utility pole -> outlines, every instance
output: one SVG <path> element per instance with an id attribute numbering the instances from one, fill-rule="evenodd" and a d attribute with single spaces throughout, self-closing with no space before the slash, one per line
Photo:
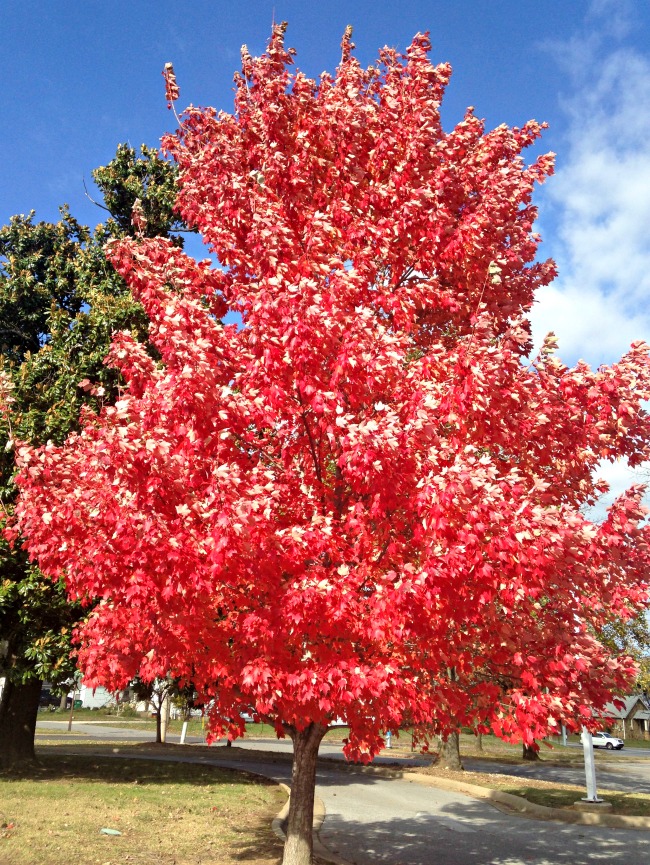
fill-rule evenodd
<path id="1" fill-rule="evenodd" d="M 597 797 L 596 774 L 592 734 L 583 726 L 581 737 L 584 753 L 587 795 L 582 801 L 598 803 L 604 801 Z"/>
<path id="2" fill-rule="evenodd" d="M 587 795 L 574 803 L 574 807 L 580 810 L 591 811 L 608 811 L 612 809 L 612 803 L 604 800 L 598 797 L 596 785 L 596 774 L 592 734 L 583 726 L 581 737 L 584 752 Z"/>

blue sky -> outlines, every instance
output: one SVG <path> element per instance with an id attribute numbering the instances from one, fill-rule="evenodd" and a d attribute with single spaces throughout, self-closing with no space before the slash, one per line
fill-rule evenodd
<path id="1" fill-rule="evenodd" d="M 531 117 L 551 124 L 541 148 L 557 152 L 557 175 L 537 193 L 544 253 L 557 259 L 561 277 L 540 296 L 532 318 L 537 339 L 552 328 L 559 336 L 561 358 L 571 363 L 581 356 L 594 365 L 617 359 L 635 338 L 650 339 L 650 0 L 413 0 L 360 2 L 265 0 L 247 2 L 143 0 L 3 0 L 0 10 L 0 77 L 3 93 L 0 190 L 0 221 L 35 208 L 38 219 L 57 219 L 57 207 L 66 201 L 79 220 L 94 226 L 104 215 L 84 197 L 83 180 L 90 184 L 91 169 L 110 160 L 119 142 L 157 144 L 161 134 L 174 128 L 174 116 L 166 109 L 161 71 L 165 62 L 173 61 L 181 90 L 180 106 L 190 103 L 232 109 L 232 78 L 243 42 L 254 55 L 263 52 L 273 20 L 288 20 L 287 43 L 297 49 L 297 65 L 310 75 L 334 70 L 340 56 L 340 39 L 346 24 L 353 24 L 357 55 L 364 64 L 372 63 L 383 44 L 403 49 L 417 31 L 431 31 L 434 61 L 449 61 L 455 70 L 443 109 L 444 125 L 451 127 L 471 104 L 491 128 L 502 123 L 520 125 Z M 626 468 L 619 465 L 606 470 L 615 487 L 630 481 Z"/>
<path id="2" fill-rule="evenodd" d="M 256 0 L 244 4 L 197 0 L 188 3 L 144 0 L 97 2 L 90 0 L 2 0 L 0 69 L 3 91 L 2 173 L 0 177 L 0 220 L 35 209 L 39 219 L 56 219 L 58 206 L 66 201 L 80 220 L 93 225 L 104 217 L 84 196 L 83 179 L 90 185 L 90 170 L 112 158 L 118 142 L 157 144 L 162 133 L 174 127 L 174 118 L 165 105 L 161 69 L 166 61 L 173 61 L 181 89 L 180 104 L 212 105 L 228 111 L 232 106 L 232 75 L 238 66 L 240 45 L 245 42 L 254 55 L 263 52 L 273 19 L 289 21 L 287 42 L 298 50 L 297 65 L 314 76 L 337 65 L 341 32 L 351 22 L 360 61 L 370 64 L 383 44 L 404 48 L 416 31 L 431 31 L 434 61 L 451 61 L 454 72 L 442 113 L 449 128 L 471 103 L 491 128 L 503 122 L 518 125 L 533 117 L 551 124 L 541 148 L 557 152 L 558 174 L 537 194 L 544 254 L 556 257 L 562 271 L 559 279 L 541 298 L 533 317 L 536 334 L 552 329 L 560 336 L 560 355 L 570 363 L 582 356 L 595 365 L 618 358 L 633 338 L 650 338 L 650 240 L 650 2 L 646 0 L 446 0 L 414 0 L 363 2 Z"/>

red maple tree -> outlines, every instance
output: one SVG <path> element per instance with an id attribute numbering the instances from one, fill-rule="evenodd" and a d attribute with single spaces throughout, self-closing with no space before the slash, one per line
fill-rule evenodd
<path id="1" fill-rule="evenodd" d="M 233 115 L 190 107 L 164 145 L 180 167 L 179 213 L 201 232 L 220 266 L 195 261 L 163 238 L 119 241 L 107 253 L 147 311 L 160 360 L 155 363 L 127 333 L 117 334 L 108 362 L 121 369 L 128 384 L 122 399 L 96 416 L 87 412 L 83 431 L 60 446 L 20 450 L 18 530 L 43 572 L 66 576 L 71 597 L 101 599 L 79 634 L 85 679 L 119 689 L 133 677 L 174 676 L 193 684 L 208 702 L 213 735 L 242 735 L 241 710 L 252 710 L 294 741 L 293 792 L 284 862 L 309 862 L 315 767 L 319 742 L 335 717 L 349 724 L 348 757 L 368 761 L 381 748 L 383 731 L 432 723 L 444 734 L 465 723 L 531 744 L 560 721 L 577 729 L 635 674 L 631 659 L 610 656 L 596 637 L 607 620 L 636 614 L 646 602 L 648 550 L 640 487 L 621 496 L 598 525 L 581 513 L 604 489 L 592 476 L 598 461 L 626 456 L 633 466 L 650 455 L 650 425 L 641 404 L 650 397 L 648 347 L 637 343 L 619 364 L 593 371 L 583 362 L 570 370 L 556 358 L 552 336 L 531 364 L 528 316 L 537 288 L 554 278 L 553 262 L 538 262 L 531 191 L 553 171 L 551 154 L 526 165 L 521 153 L 540 136 L 540 124 L 486 131 L 471 109 L 450 133 L 442 130 L 439 107 L 451 68 L 429 63 L 429 38 L 419 34 L 404 55 L 384 48 L 376 67 L 360 68 L 347 32 L 337 73 L 314 81 L 297 72 L 277 26 L 265 55 L 254 59 L 244 50 Z M 222 325 L 225 311 L 238 312 L 242 325 Z"/>

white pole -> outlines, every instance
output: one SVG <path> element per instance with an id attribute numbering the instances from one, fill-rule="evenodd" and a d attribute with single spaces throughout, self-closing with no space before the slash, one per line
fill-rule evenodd
<path id="1" fill-rule="evenodd" d="M 581 737 L 584 753 L 587 796 L 583 797 L 583 801 L 598 802 L 603 801 L 598 798 L 596 784 L 596 774 L 593 745 L 592 735 L 587 729 L 583 727 Z"/>
<path id="2" fill-rule="evenodd" d="M 391 733 L 389 730 L 385 735 L 385 746 L 388 750 L 392 747 L 391 742 Z"/>
<path id="3" fill-rule="evenodd" d="M 182 725 L 182 729 L 180 739 L 180 743 L 182 746 L 185 742 L 186 734 L 188 725 L 188 721 L 186 720 L 185 720 Z"/>
<path id="4" fill-rule="evenodd" d="M 566 747 L 567 745 L 567 733 L 565 725 L 561 725 L 562 741 L 563 746 Z"/>

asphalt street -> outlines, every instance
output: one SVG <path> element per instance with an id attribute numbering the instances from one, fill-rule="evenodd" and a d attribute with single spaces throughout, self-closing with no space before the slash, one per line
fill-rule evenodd
<path id="1" fill-rule="evenodd" d="M 345 771 L 325 760 L 320 762 L 317 777 L 317 795 L 325 804 L 326 816 L 319 837 L 327 848 L 357 865 L 554 865 L 640 865 L 650 860 L 650 831 L 571 825 L 553 821 L 542 821 L 503 813 L 485 801 L 419 784 L 404 778 L 389 778 L 350 766 Z M 275 762 L 261 754 L 257 761 L 237 759 L 236 751 L 216 745 L 204 759 L 216 765 L 246 769 L 287 783 L 290 778 L 290 763 L 282 760 Z M 650 791 L 650 764 L 627 759 L 604 771 L 599 766 L 599 786 Z M 508 774 L 534 775 L 555 780 L 583 782 L 579 770 L 533 764 L 526 766 L 501 766 Z M 151 740 L 149 735 L 137 730 L 79 723 L 72 728 L 81 737 Z M 236 743 L 251 749 L 257 748 L 287 750 L 287 743 L 244 741 Z M 40 721 L 37 730 L 50 733 L 66 728 L 63 722 Z M 340 755 L 340 746 L 324 746 L 324 756 Z M 477 770 L 481 761 L 465 761 L 469 769 Z M 488 771 L 500 771 L 492 762 Z"/>

